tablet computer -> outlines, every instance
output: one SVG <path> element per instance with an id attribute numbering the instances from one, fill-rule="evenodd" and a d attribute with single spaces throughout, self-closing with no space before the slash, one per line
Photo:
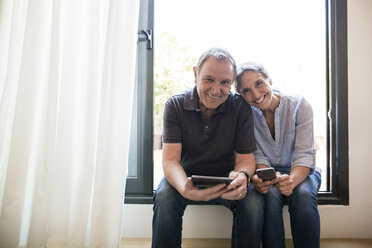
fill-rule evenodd
<path id="1" fill-rule="evenodd" d="M 234 180 L 233 178 L 225 177 L 208 176 L 196 175 L 192 175 L 191 178 L 194 185 L 194 186 L 202 188 L 209 187 L 222 183 L 229 184 Z"/>

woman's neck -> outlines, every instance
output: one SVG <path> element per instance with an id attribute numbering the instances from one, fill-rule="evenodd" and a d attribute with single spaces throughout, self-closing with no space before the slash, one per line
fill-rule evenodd
<path id="1" fill-rule="evenodd" d="M 280 102 L 280 94 L 276 93 L 273 93 L 271 102 L 267 109 L 262 110 L 264 116 L 270 116 L 274 115 L 276 108 L 279 106 Z"/>

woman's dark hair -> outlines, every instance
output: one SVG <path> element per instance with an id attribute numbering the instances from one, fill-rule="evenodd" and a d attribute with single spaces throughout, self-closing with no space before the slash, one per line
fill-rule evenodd
<path id="1" fill-rule="evenodd" d="M 251 71 L 262 74 L 265 78 L 265 79 L 269 79 L 270 77 L 268 72 L 265 67 L 257 63 L 253 62 L 249 61 L 251 62 L 247 62 L 240 65 L 237 70 L 237 74 L 235 80 L 235 84 L 236 92 L 239 93 L 240 93 L 241 87 L 241 78 L 244 73 L 248 71 Z"/>

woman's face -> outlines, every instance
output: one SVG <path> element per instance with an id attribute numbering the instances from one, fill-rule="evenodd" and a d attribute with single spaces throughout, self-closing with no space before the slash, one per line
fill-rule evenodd
<path id="1" fill-rule="evenodd" d="M 252 71 L 245 71 L 241 77 L 240 93 L 249 104 L 262 110 L 268 109 L 272 101 L 273 96 L 273 92 L 271 86 L 271 80 L 266 78 L 263 74 Z"/>

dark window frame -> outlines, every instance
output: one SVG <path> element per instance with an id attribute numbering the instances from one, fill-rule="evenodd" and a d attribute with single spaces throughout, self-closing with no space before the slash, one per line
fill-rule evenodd
<path id="1" fill-rule="evenodd" d="M 327 188 L 330 192 L 319 192 L 318 197 L 319 204 L 328 204 L 349 205 L 349 182 L 348 133 L 348 75 L 347 52 L 347 0 L 326 0 L 327 40 L 327 69 L 328 93 L 328 102 L 329 110 L 328 115 L 329 119 L 328 132 L 328 139 L 327 146 L 328 160 L 332 164 L 327 166 L 328 170 L 328 183 Z"/>
<path id="2" fill-rule="evenodd" d="M 153 106 L 153 37 L 152 33 L 154 25 L 154 0 L 141 0 L 140 5 L 139 26 L 138 31 L 137 54 L 136 78 L 134 90 L 134 97 L 132 123 L 131 140 L 130 144 L 135 149 L 130 149 L 129 160 L 129 166 L 136 166 L 136 176 L 127 175 L 126 184 L 125 203 L 134 203 L 138 204 L 145 203 L 145 204 L 152 203 L 153 187 Z M 150 34 L 150 41 L 148 38 Z"/>
<path id="3" fill-rule="evenodd" d="M 327 146 L 328 160 L 327 183 L 327 191 L 318 192 L 318 204 L 349 205 L 349 188 L 348 129 L 348 78 L 347 55 L 347 0 L 325 0 L 326 7 L 327 35 L 326 45 L 327 49 L 327 79 L 328 85 L 327 90 L 328 96 L 327 100 L 328 108 L 328 139 Z M 127 177 L 125 203 L 133 204 L 152 204 L 153 188 L 153 68 L 153 52 L 142 30 L 153 31 L 154 23 L 154 0 L 141 0 L 139 27 L 139 34 L 137 50 L 137 68 L 136 91 L 134 108 L 135 116 L 133 124 L 133 137 L 132 144 L 136 145 L 136 158 L 129 161 L 129 166 L 137 166 L 137 176 Z"/>

